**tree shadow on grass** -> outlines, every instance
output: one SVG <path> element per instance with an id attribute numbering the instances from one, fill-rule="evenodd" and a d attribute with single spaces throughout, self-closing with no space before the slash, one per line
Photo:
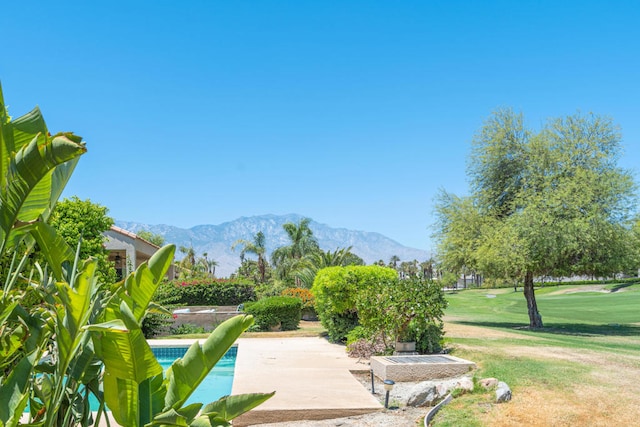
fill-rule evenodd
<path id="1" fill-rule="evenodd" d="M 610 292 L 614 293 L 615 292 L 633 285 L 638 283 L 620 283 L 622 284 L 617 284 L 610 288 Z"/>
<path id="2" fill-rule="evenodd" d="M 496 328 L 507 330 L 514 330 L 514 329 L 526 331 L 548 333 L 561 335 L 584 336 L 640 336 L 640 326 L 619 324 L 603 324 L 599 325 L 589 324 L 557 323 L 550 322 L 545 324 L 543 328 L 537 329 L 533 329 L 522 323 L 501 322 L 463 321 L 455 321 L 454 323 L 473 326 Z"/>

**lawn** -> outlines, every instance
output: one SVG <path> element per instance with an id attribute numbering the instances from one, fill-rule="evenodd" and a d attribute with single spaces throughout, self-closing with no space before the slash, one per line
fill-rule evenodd
<path id="1" fill-rule="evenodd" d="M 624 286 L 563 286 L 539 289 L 535 294 L 545 327 L 542 331 L 529 331 L 526 303 L 521 291 L 516 292 L 512 289 L 470 290 L 446 295 L 449 303 L 445 319 L 446 343 L 455 355 L 474 361 L 478 364 L 477 378 L 493 376 L 505 381 L 511 386 L 514 396 L 510 404 L 494 405 L 492 393 L 476 393 L 458 398 L 439 413 L 435 420 L 434 426 L 475 425 L 479 426 L 546 425 L 568 426 L 579 425 L 633 425 L 640 417 L 640 285 Z"/>

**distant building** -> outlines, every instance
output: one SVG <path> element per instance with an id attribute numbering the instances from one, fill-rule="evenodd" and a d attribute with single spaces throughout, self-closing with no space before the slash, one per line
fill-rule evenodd
<path id="1" fill-rule="evenodd" d="M 109 253 L 109 261 L 113 262 L 118 276 L 118 280 L 124 279 L 123 278 L 138 267 L 144 262 L 149 260 L 154 253 L 160 249 L 160 247 L 146 240 L 141 238 L 134 233 L 112 225 L 111 229 L 103 233 L 106 237 L 105 247 Z M 174 265 L 172 264 L 167 273 L 167 278 L 174 279 Z"/>

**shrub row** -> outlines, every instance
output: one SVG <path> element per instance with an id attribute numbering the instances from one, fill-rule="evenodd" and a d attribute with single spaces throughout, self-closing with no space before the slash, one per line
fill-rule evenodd
<path id="1" fill-rule="evenodd" d="M 163 298 L 172 299 L 176 305 L 196 305 L 219 306 L 230 306 L 256 300 L 256 295 L 253 283 L 238 280 L 234 281 L 213 279 L 213 280 L 171 281 L 164 283 L 157 292 Z"/>
<path id="2" fill-rule="evenodd" d="M 267 331 L 280 324 L 280 329 L 284 331 L 297 329 L 301 318 L 302 301 L 298 298 L 285 296 L 274 296 L 265 298 L 253 303 L 245 305 L 244 311 L 254 316 L 255 324 L 255 329 L 265 331 Z"/>

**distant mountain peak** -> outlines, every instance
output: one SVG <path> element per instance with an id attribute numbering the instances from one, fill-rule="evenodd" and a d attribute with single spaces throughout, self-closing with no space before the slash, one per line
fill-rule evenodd
<path id="1" fill-rule="evenodd" d="M 278 247 L 288 244 L 288 239 L 282 225 L 288 222 L 298 222 L 307 216 L 292 213 L 282 215 L 268 214 L 244 217 L 216 225 L 208 224 L 199 225 L 186 229 L 164 224 L 153 225 L 119 220 L 115 221 L 117 226 L 129 231 L 136 232 L 143 230 L 162 235 L 167 243 L 172 243 L 178 246 L 193 246 L 197 254 L 207 253 L 209 258 L 217 261 L 216 276 L 227 277 L 236 270 L 240 264 L 239 251 L 232 251 L 231 246 L 239 239 L 252 240 L 257 232 L 262 231 L 265 235 L 268 256 Z M 418 260 L 423 261 L 428 258 L 428 251 L 407 247 L 379 233 L 373 232 L 350 230 L 345 228 L 335 228 L 317 222 L 310 218 L 309 226 L 322 249 L 334 251 L 338 248 L 352 247 L 352 252 L 361 257 L 369 265 L 381 259 L 387 263 L 394 254 L 404 261 Z"/>

